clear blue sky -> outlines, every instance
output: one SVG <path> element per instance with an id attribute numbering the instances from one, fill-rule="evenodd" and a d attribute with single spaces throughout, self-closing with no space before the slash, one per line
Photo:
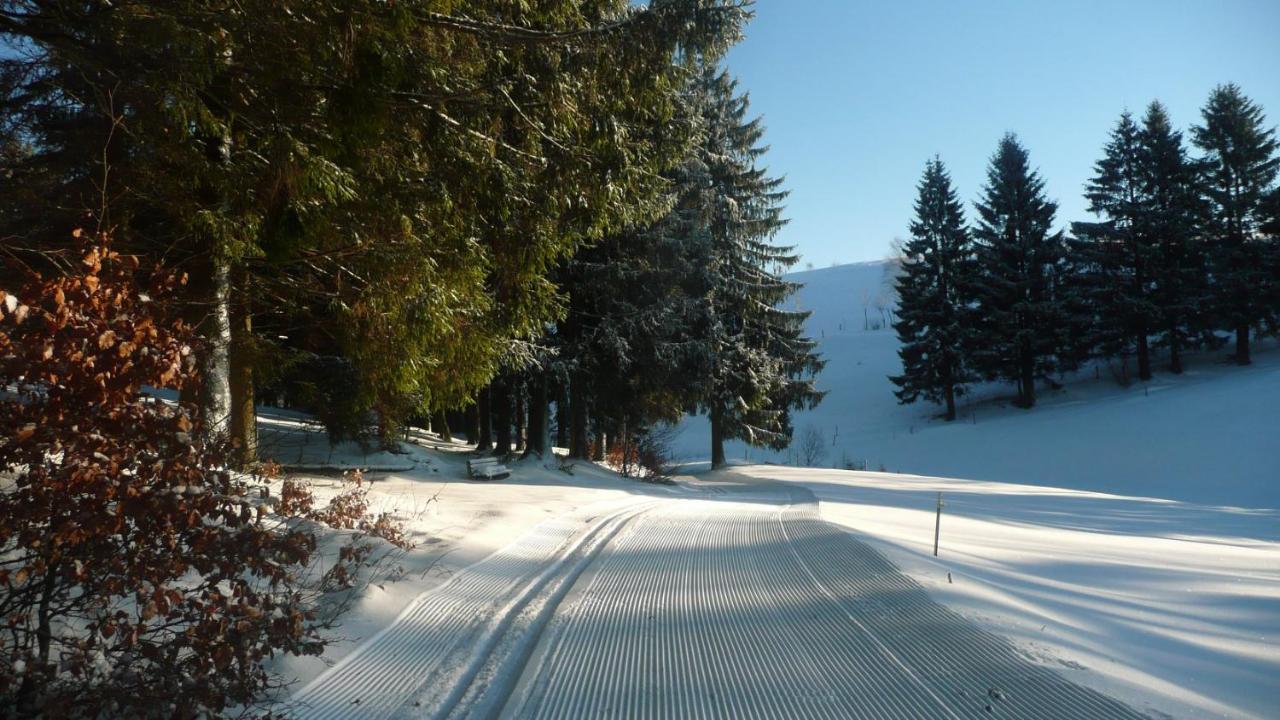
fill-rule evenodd
<path id="1" fill-rule="evenodd" d="M 937 152 L 948 165 L 970 217 L 991 154 L 1006 129 L 1018 133 L 1046 180 L 1049 195 L 1060 203 L 1059 224 L 1088 218 L 1081 190 L 1114 122 L 1126 107 L 1138 116 L 1155 97 L 1166 103 L 1176 124 L 1184 129 L 1199 121 L 1199 109 L 1215 84 L 1234 81 L 1267 111 L 1269 125 L 1280 124 L 1280 0 L 756 0 L 756 19 L 747 27 L 747 38 L 729 53 L 727 64 L 750 94 L 753 113 L 764 115 L 771 150 L 765 161 L 775 173 L 787 175 L 789 225 L 778 236 L 817 266 L 883 258 L 893 238 L 906 236 L 917 182 L 927 159 Z"/>

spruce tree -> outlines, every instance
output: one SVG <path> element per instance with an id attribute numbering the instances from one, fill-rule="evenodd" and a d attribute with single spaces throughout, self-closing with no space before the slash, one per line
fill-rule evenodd
<path id="1" fill-rule="evenodd" d="M 149 0 L 125 3 L 63 3 L 50 0 L 0 0 L 0 43 L 24 51 L 0 56 L 0 124 L 21 128 L 22 153 L 0 146 L 0 208 L 22 208 L 21 214 L 0 213 L 0 236 L 19 235 L 34 247 L 51 248 L 88 217 L 112 231 L 120 249 L 179 265 L 192 278 L 183 297 L 194 320 L 208 318 L 200 347 L 206 379 L 223 378 L 205 404 L 206 425 L 225 424 L 228 408 L 252 411 L 253 373 L 276 370 L 270 359 L 293 353 L 344 357 L 358 371 L 355 395 L 361 416 L 374 412 L 385 435 L 410 413 L 457 407 L 489 381 L 515 345 L 541 334 L 563 307 L 548 273 L 578 249 L 624 227 L 649 221 L 666 210 L 662 173 L 683 160 L 693 137 L 673 124 L 689 54 L 721 54 L 738 36 L 747 6 L 686 0 L 637 5 L 617 0 L 554 0 L 530 4 L 483 0 L 459 4 L 387 3 L 380 0 L 247 0 L 215 12 L 203 4 Z"/>
<path id="2" fill-rule="evenodd" d="M 1206 191 L 1210 204 L 1208 231 L 1214 247 L 1212 273 L 1214 306 L 1235 334 L 1236 344 L 1234 359 L 1240 365 L 1250 364 L 1250 330 L 1273 316 L 1274 310 L 1267 301 L 1270 285 L 1276 281 L 1266 264 L 1270 248 L 1260 229 L 1265 222 L 1264 201 L 1271 192 L 1280 167 L 1275 129 L 1266 127 L 1264 112 L 1233 83 L 1216 87 L 1202 111 L 1203 124 L 1192 129 L 1193 142 L 1203 151 L 1207 174 Z"/>
<path id="3" fill-rule="evenodd" d="M 1175 374 L 1183 372 L 1182 355 L 1184 349 L 1197 346 L 1204 327 L 1202 307 L 1207 293 L 1207 255 L 1199 235 L 1204 215 L 1204 208 L 1198 164 L 1189 158 L 1180 132 L 1174 129 L 1166 110 L 1159 101 L 1150 104 L 1144 117 L 1140 137 L 1142 158 L 1141 175 L 1145 206 L 1146 228 L 1151 246 L 1152 301 L 1156 310 L 1160 342 L 1169 351 L 1169 370 Z"/>
<path id="4" fill-rule="evenodd" d="M 816 344 L 802 333 L 808 313 L 784 310 L 781 306 L 799 287 L 781 278 L 780 271 L 798 261 L 792 249 L 770 242 L 783 223 L 782 202 L 786 195 L 781 181 L 756 164 L 767 149 L 760 144 L 765 130 L 759 118 L 747 119 L 748 98 L 737 91 L 736 80 L 708 63 L 695 83 L 694 100 L 702 114 L 703 134 L 690 169 L 694 186 L 699 189 L 690 208 L 697 212 L 689 235 L 703 270 L 693 283 L 694 296 L 704 300 L 705 316 L 701 326 L 703 364 L 698 406 L 707 413 L 711 423 L 713 468 L 725 465 L 724 441 L 737 438 L 753 445 L 782 449 L 791 440 L 790 410 L 815 406 L 822 396 L 813 381 L 823 364 L 814 351 Z"/>
<path id="5" fill-rule="evenodd" d="M 1267 240 L 1266 248 L 1267 254 L 1265 261 L 1270 276 L 1273 280 L 1269 286 L 1270 296 L 1268 300 L 1270 329 L 1274 333 L 1280 334 L 1280 279 L 1280 242 L 1280 187 L 1276 187 L 1264 203 L 1266 222 L 1262 228 Z"/>
<path id="6" fill-rule="evenodd" d="M 951 421 L 956 417 L 956 396 L 964 392 L 964 384 L 971 379 L 966 352 L 970 343 L 968 298 L 974 270 L 973 248 L 965 224 L 963 209 L 941 159 L 935 158 L 927 164 L 919 186 L 910 240 L 905 244 L 902 270 L 897 279 L 898 320 L 894 325 L 902 345 L 899 351 L 904 373 L 890 378 L 899 388 L 894 392 L 902 404 L 914 402 L 921 397 L 946 406 L 945 419 Z"/>
<path id="7" fill-rule="evenodd" d="M 1012 133 L 1004 135 L 990 162 L 983 197 L 976 205 L 979 219 L 974 231 L 979 267 L 975 286 L 978 318 L 974 357 L 975 367 L 990 379 L 1002 378 L 1017 383 L 1017 405 L 1028 409 L 1035 404 L 1035 380 L 1053 370 L 1064 313 L 1055 289 L 1063 257 L 1062 236 L 1051 232 L 1057 205 L 1044 196 L 1044 181 L 1030 166 L 1027 152 Z"/>
<path id="8" fill-rule="evenodd" d="M 1105 356 L 1136 354 L 1139 378 L 1145 381 L 1151 378 L 1149 336 L 1158 316 L 1152 300 L 1151 267 L 1154 255 L 1154 244 L 1150 232 L 1150 216 L 1143 174 L 1144 168 L 1140 129 L 1129 112 L 1124 112 L 1112 131 L 1103 156 L 1095 165 L 1095 174 L 1085 187 L 1090 211 L 1105 218 L 1101 223 L 1073 223 L 1074 239 L 1069 246 L 1089 270 L 1084 285 L 1094 312 L 1100 352 Z"/>

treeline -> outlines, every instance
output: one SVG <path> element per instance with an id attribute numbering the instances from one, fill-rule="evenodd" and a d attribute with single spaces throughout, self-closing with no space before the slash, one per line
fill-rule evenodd
<path id="1" fill-rule="evenodd" d="M 793 259 L 768 241 L 779 223 L 779 184 L 756 167 L 761 127 L 743 116 L 747 104 L 715 66 L 750 14 L 748 4 L 679 0 L 640 7 L 621 0 L 516 4 L 481 1 L 450 5 L 447 14 L 413 2 L 251 2 L 214 8 L 198 2 L 62 3 L 49 0 L 0 1 L 0 106 L 0 234 L 6 244 L 0 282 L 26 267 L 57 268 L 73 227 L 110 234 L 114 249 L 183 273 L 182 313 L 199 331 L 200 383 L 186 392 L 210 438 L 230 438 L 240 467 L 258 460 L 253 405 L 267 399 L 310 410 L 325 423 L 333 438 L 392 444 L 409 421 L 464 427 L 479 446 L 504 454 L 530 436 L 533 451 L 545 451 L 548 402 L 555 399 L 575 454 L 609 434 L 623 435 L 689 408 L 710 412 L 721 436 L 777 445 L 789 435 L 787 408 L 815 397 L 802 375 L 817 369 L 794 317 L 773 308 L 792 289 L 775 272 Z"/>
<path id="2" fill-rule="evenodd" d="M 770 242 L 783 223 L 781 181 L 756 164 L 764 152 L 761 119 L 748 117 L 748 102 L 728 73 L 705 61 L 685 78 L 678 121 L 696 138 L 682 161 L 663 175 L 665 212 L 652 222 L 634 224 L 586 248 L 558 267 L 553 277 L 566 300 L 566 312 L 530 350 L 530 356 L 505 368 L 468 408 L 452 417 L 465 425 L 468 440 L 496 454 L 545 452 L 550 442 L 567 449 L 571 457 L 615 460 L 622 468 L 637 465 L 648 448 L 661 455 L 652 432 L 657 426 L 676 423 L 686 412 L 705 412 L 712 426 L 710 456 L 714 467 L 724 465 L 724 441 L 732 439 L 780 449 L 791 443 L 791 410 L 815 405 L 821 398 L 813 383 L 822 366 L 802 328 L 808 314 L 780 309 L 783 302 L 797 287 L 779 276 L 797 260 L 791 249 Z M 434 420 L 448 432 L 449 417 Z"/>
<path id="3" fill-rule="evenodd" d="M 1125 111 L 1112 131 L 1084 193 L 1097 220 L 1071 223 L 1070 234 L 1054 230 L 1057 205 L 1045 196 L 1043 179 L 1031 166 L 1027 151 L 1011 133 L 1002 139 L 991 161 L 973 225 L 969 223 L 941 159 L 929 161 L 921 181 L 898 285 L 902 374 L 891 378 L 901 403 L 924 399 L 945 405 L 946 419 L 955 419 L 956 398 L 973 382 L 999 379 L 1017 384 L 1016 405 L 1033 407 L 1038 383 L 1054 384 L 1052 374 L 1073 370 L 1089 359 L 1119 360 L 1125 382 L 1131 359 L 1141 380 L 1152 378 L 1154 353 L 1162 351 L 1170 373 L 1181 373 L 1186 350 L 1220 347 L 1234 337 L 1232 361 L 1250 364 L 1252 336 L 1276 332 L 1280 313 L 1280 156 L 1274 128 L 1268 127 L 1262 109 L 1232 83 L 1215 88 L 1202 110 L 1202 121 L 1189 132 L 1194 154 L 1159 102 L 1153 102 L 1139 121 Z"/>

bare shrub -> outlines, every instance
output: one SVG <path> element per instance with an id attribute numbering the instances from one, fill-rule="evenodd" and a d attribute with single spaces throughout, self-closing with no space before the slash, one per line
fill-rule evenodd
<path id="1" fill-rule="evenodd" d="M 633 477 L 652 482 L 668 481 L 675 472 L 675 464 L 672 458 L 671 445 L 679 431 L 673 425 L 661 424 L 636 433 L 620 434 L 609 447 L 605 462 L 625 477 Z"/>
<path id="2" fill-rule="evenodd" d="M 823 460 L 827 452 L 826 441 L 820 429 L 815 425 L 811 423 L 806 425 L 799 435 L 797 442 L 797 447 L 800 459 L 805 466 L 811 467 Z"/>

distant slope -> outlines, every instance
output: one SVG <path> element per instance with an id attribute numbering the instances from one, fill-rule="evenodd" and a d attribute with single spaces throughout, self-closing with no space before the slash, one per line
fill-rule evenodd
<path id="1" fill-rule="evenodd" d="M 1280 351 L 1274 342 L 1261 343 L 1253 366 L 1244 369 L 1224 364 L 1222 352 L 1192 357 L 1182 377 L 1159 372 L 1151 383 L 1119 387 L 1105 369 L 1070 380 L 1062 392 L 1045 392 L 1040 405 L 1028 412 L 1005 406 L 1011 388 L 997 384 L 981 387 L 960 406 L 962 419 L 950 425 L 933 417 L 939 409 L 929 404 L 898 405 L 887 376 L 901 372 L 893 329 L 864 330 L 864 316 L 876 321 L 875 297 L 883 291 L 888 264 L 883 262 L 847 265 L 793 274 L 791 278 L 806 285 L 793 300 L 797 307 L 814 312 L 807 325 L 828 364 L 818 383 L 829 394 L 816 410 L 795 415 L 797 434 L 812 424 L 823 432 L 827 453 L 817 465 L 832 467 L 848 460 L 865 462 L 868 469 L 1066 487 L 1213 504 L 1280 508 L 1280 456 L 1275 453 L 1276 432 L 1280 425 Z M 686 460 L 706 460 L 710 431 L 704 418 L 689 418 L 677 442 L 677 455 Z M 733 459 L 799 464 L 794 451 L 766 452 L 733 442 L 726 452 Z"/>

